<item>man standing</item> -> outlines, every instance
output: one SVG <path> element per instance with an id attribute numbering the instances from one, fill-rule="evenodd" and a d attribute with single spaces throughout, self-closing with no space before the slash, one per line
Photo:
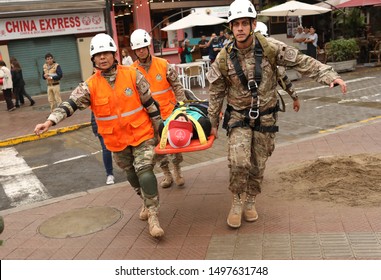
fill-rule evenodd
<path id="1" fill-rule="evenodd" d="M 236 0 L 229 6 L 228 21 L 234 36 L 234 40 L 220 52 L 207 74 L 210 85 L 209 90 L 210 95 L 208 113 L 212 126 L 211 134 L 217 136 L 219 115 L 226 97 L 227 103 L 223 126 L 228 130 L 228 159 L 230 171 L 229 189 L 232 193 L 232 204 L 227 219 L 227 224 L 233 228 L 240 228 L 242 215 L 246 221 L 251 222 L 258 220 L 258 214 L 255 208 L 255 198 L 261 191 L 266 161 L 274 150 L 275 134 L 278 130 L 276 124 L 278 107 L 277 102 L 277 65 L 293 68 L 301 73 L 309 76 L 322 84 L 326 84 L 332 87 L 336 84 L 340 85 L 342 92 L 346 93 L 346 84 L 331 67 L 301 53 L 296 49 L 272 38 L 265 38 L 258 31 L 254 34 L 257 13 L 252 3 L 247 0 Z"/>
<path id="2" fill-rule="evenodd" d="M 159 104 L 161 116 L 164 121 L 169 117 L 174 109 L 176 102 L 186 100 L 184 89 L 178 77 L 178 74 L 174 68 L 170 66 L 167 60 L 151 55 L 149 48 L 151 44 L 151 37 L 144 29 L 136 29 L 131 35 L 130 41 L 132 49 L 138 59 L 134 63 L 132 66 L 137 68 L 149 82 L 152 96 Z M 169 168 L 169 161 L 168 157 L 170 157 L 174 168 L 174 177 L 176 185 L 181 186 L 185 183 L 184 179 L 181 173 L 181 169 L 180 164 L 183 160 L 182 153 L 167 155 L 156 155 L 156 159 L 160 162 L 160 166 L 164 174 L 164 178 L 159 185 L 163 188 L 167 188 L 171 186 L 173 182 L 172 174 Z"/>
<path id="3" fill-rule="evenodd" d="M 300 24 L 297 28 L 297 32 L 293 40 L 294 43 L 298 43 L 298 47 L 300 51 L 304 54 L 306 54 L 307 50 L 307 45 L 305 42 L 305 40 L 308 35 L 303 32 L 303 28 Z"/>
<path id="4" fill-rule="evenodd" d="M 223 46 L 222 45 L 219 41 L 219 37 L 217 37 L 216 33 L 212 33 L 210 40 L 208 43 L 209 45 L 209 57 L 211 61 L 211 63 L 213 63 Z"/>
<path id="5" fill-rule="evenodd" d="M 48 100 L 50 104 L 51 112 L 61 104 L 62 100 L 60 94 L 60 81 L 63 75 L 62 70 L 59 64 L 55 62 L 52 54 L 48 52 L 45 56 L 45 63 L 43 66 L 43 77 L 47 82 L 47 88 Z"/>
<path id="6" fill-rule="evenodd" d="M 52 126 L 70 116 L 78 109 L 82 110 L 90 106 L 94 114 L 98 129 L 98 133 L 102 136 L 107 149 L 113 152 L 114 158 L 119 167 L 126 171 L 127 179 L 138 195 L 142 197 L 148 218 L 149 231 L 151 236 L 160 237 L 164 235 L 164 231 L 160 226 L 158 218 L 159 200 L 156 177 L 153 171 L 154 163 L 154 149 L 156 142 L 155 136 L 162 121 L 159 110 L 151 95 L 148 82 L 140 72 L 132 67 L 118 65 L 116 44 L 110 36 L 102 33 L 93 37 L 90 46 L 90 56 L 96 71 L 86 82 L 80 84 L 72 93 L 68 101 L 62 103 L 51 113 L 46 122 L 36 125 L 34 132 L 37 136 L 45 132 Z"/>
<path id="7" fill-rule="evenodd" d="M 198 43 L 200 51 L 202 57 L 207 56 L 209 55 L 209 51 L 208 49 L 209 45 L 205 35 L 203 35 L 202 34 L 201 39 Z"/>

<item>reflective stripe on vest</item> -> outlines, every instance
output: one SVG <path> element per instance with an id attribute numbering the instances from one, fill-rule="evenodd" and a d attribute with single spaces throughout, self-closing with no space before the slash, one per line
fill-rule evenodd
<path id="1" fill-rule="evenodd" d="M 121 116 L 122 117 L 124 117 L 132 115 L 142 110 L 143 110 L 143 106 L 141 106 L 139 107 L 134 110 L 127 112 L 122 113 Z M 114 116 L 102 117 L 95 117 L 96 120 L 101 121 L 107 121 L 116 119 L 119 117 L 116 115 L 112 115 Z"/>
<path id="2" fill-rule="evenodd" d="M 167 92 L 173 89 L 172 88 L 170 85 L 170 87 L 161 91 L 151 92 L 151 94 L 152 96 L 162 94 Z"/>

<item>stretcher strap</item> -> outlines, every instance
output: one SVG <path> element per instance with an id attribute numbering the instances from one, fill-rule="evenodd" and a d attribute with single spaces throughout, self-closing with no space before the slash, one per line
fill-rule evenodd
<path id="1" fill-rule="evenodd" d="M 161 137 L 160 144 L 160 149 L 164 149 L 165 148 L 167 144 L 168 134 L 169 123 L 170 121 L 175 119 L 179 114 L 184 113 L 185 113 L 186 109 L 187 108 L 183 107 L 176 111 L 168 120 L 167 125 L 164 126 Z M 205 135 L 205 133 L 202 127 L 198 121 L 196 119 L 189 115 L 186 116 L 192 121 L 192 122 L 195 126 L 198 134 L 199 140 L 201 145 L 205 145 L 207 143 L 207 139 Z"/>

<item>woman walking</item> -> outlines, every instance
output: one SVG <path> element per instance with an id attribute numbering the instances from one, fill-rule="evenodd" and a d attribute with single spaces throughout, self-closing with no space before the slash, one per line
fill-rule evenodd
<path id="1" fill-rule="evenodd" d="M 31 97 L 25 90 L 25 82 L 23 78 L 22 70 L 20 64 L 17 60 L 16 58 L 12 57 L 11 60 L 11 70 L 13 85 L 13 92 L 15 96 L 16 100 L 16 107 L 20 107 L 20 103 L 22 106 L 24 103 L 24 95 L 30 102 L 30 106 L 34 106 L 35 102 Z"/>

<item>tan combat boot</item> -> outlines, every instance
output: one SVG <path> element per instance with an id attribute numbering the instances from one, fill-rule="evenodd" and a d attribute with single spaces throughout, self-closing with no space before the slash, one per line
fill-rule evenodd
<path id="1" fill-rule="evenodd" d="M 246 198 L 244 204 L 243 210 L 243 214 L 245 221 L 252 222 L 257 220 L 258 218 L 258 214 L 255 208 L 255 200 L 256 196 L 254 195 L 246 195 Z"/>
<path id="2" fill-rule="evenodd" d="M 242 202 L 239 194 L 233 194 L 233 196 L 232 205 L 227 219 L 227 223 L 230 227 L 234 228 L 238 228 L 241 226 L 242 210 Z"/>
<path id="3" fill-rule="evenodd" d="M 157 238 L 161 237 L 164 235 L 164 231 L 163 230 L 160 226 L 158 218 L 158 212 L 157 207 L 153 206 L 152 206 L 148 208 L 148 217 L 149 231 L 151 236 Z"/>
<path id="4" fill-rule="evenodd" d="M 186 183 L 185 182 L 184 178 L 181 172 L 181 168 L 180 165 L 174 165 L 174 172 L 175 182 L 177 186 L 182 186 Z"/>
<path id="5" fill-rule="evenodd" d="M 166 167 L 162 167 L 163 173 L 164 173 L 164 177 L 160 183 L 160 187 L 165 188 L 167 188 L 171 186 L 173 182 L 173 178 L 168 166 Z"/>
<path id="6" fill-rule="evenodd" d="M 147 206 L 146 208 L 143 201 L 143 205 L 141 210 L 139 214 L 139 219 L 143 221 L 149 220 L 148 219 L 149 215 L 148 210 Z"/>

